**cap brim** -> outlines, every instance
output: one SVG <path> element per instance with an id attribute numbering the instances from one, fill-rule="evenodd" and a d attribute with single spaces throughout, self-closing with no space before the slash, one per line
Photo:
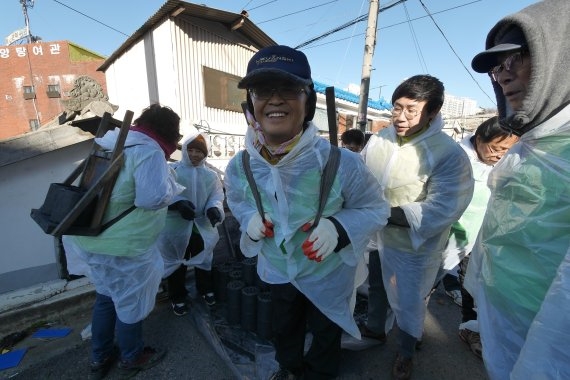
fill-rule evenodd
<path id="1" fill-rule="evenodd" d="M 243 89 L 247 88 L 254 84 L 268 81 L 272 81 L 277 79 L 281 79 L 308 86 L 314 83 L 309 79 L 305 79 L 282 70 L 278 69 L 273 69 L 266 68 L 254 70 L 249 73 L 243 78 L 242 78 L 238 84 L 238 88 Z"/>
<path id="2" fill-rule="evenodd" d="M 519 50 L 524 46 L 518 44 L 506 43 L 497 45 L 487 50 L 476 55 L 473 59 L 471 64 L 474 71 L 481 73 L 487 73 L 492 68 L 498 64 L 497 57 L 501 54 L 507 52 Z"/>

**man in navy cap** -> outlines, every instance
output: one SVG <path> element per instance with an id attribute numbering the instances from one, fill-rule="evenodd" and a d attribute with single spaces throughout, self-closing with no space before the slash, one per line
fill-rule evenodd
<path id="1" fill-rule="evenodd" d="M 489 177 L 491 195 L 482 227 L 468 266 L 466 284 L 473 280 L 474 285 L 467 289 L 476 297 L 485 364 L 491 379 L 570 379 L 570 303 L 569 299 L 570 279 L 570 124 L 570 45 L 569 0 L 550 0 L 539 2 L 502 19 L 492 28 L 487 37 L 486 50 L 473 57 L 472 66 L 475 71 L 489 74 L 496 94 L 499 116 L 502 126 L 521 137 L 494 168 Z"/>
<path id="2" fill-rule="evenodd" d="M 388 207 L 378 183 L 358 155 L 340 150 L 340 162 L 320 219 L 315 220 L 319 208 L 320 184 L 332 148 L 329 142 L 318 135 L 318 129 L 312 122 L 316 106 L 316 96 L 307 59 L 304 53 L 286 46 L 270 46 L 257 52 L 249 62 L 246 75 L 237 87 L 247 89 L 247 117 L 249 121 L 245 144 L 250 159 L 249 166 L 258 191 L 262 210 L 257 207 L 254 193 L 246 177 L 242 150 L 231 160 L 226 170 L 225 182 L 228 205 L 241 225 L 240 249 L 246 257 L 258 256 L 258 274 L 263 281 L 270 284 L 273 312 L 275 351 L 279 368 L 270 379 L 331 379 L 338 375 L 341 352 L 341 335 L 343 330 L 359 339 L 360 335 L 353 316 L 357 266 L 365 267 L 362 254 L 372 234 L 387 223 Z M 307 326 L 312 335 L 312 344 L 304 356 L 304 345 Z"/>

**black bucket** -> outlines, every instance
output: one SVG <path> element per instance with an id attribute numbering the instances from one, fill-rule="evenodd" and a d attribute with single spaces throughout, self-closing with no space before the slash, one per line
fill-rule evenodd
<path id="1" fill-rule="evenodd" d="M 227 286 L 227 322 L 231 325 L 235 325 L 240 324 L 241 316 L 241 302 L 242 290 L 245 285 L 243 281 L 238 280 L 234 280 L 229 282 Z"/>
<path id="2" fill-rule="evenodd" d="M 218 266 L 217 273 L 216 283 L 215 290 L 216 288 L 215 295 L 217 302 L 226 302 L 227 298 L 227 285 L 229 281 L 229 274 L 232 269 L 231 263 L 223 263 Z"/>
<path id="3" fill-rule="evenodd" d="M 247 286 L 251 286 L 256 285 L 257 267 L 257 260 L 256 256 L 251 258 L 247 258 L 242 261 L 243 265 L 242 273 L 243 279 Z"/>
<path id="4" fill-rule="evenodd" d="M 260 338 L 268 340 L 272 338 L 272 311 L 271 292 L 260 292 L 257 297 L 257 334 Z"/>
<path id="5" fill-rule="evenodd" d="M 247 286 L 242 289 L 241 304 L 241 324 L 243 328 L 249 331 L 255 332 L 257 327 L 256 323 L 257 315 L 257 296 L 259 293 L 259 289 L 254 286 Z"/>

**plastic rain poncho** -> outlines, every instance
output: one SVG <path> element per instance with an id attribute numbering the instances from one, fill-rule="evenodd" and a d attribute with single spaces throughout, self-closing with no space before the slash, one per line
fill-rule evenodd
<path id="1" fill-rule="evenodd" d="M 511 111 L 499 83 L 493 82 L 501 122 L 519 133 L 525 131 L 518 143 L 513 146 L 494 168 L 489 177 L 491 196 L 481 230 L 471 255 L 466 276 L 474 276 L 478 286 L 473 295 L 478 306 L 478 317 L 483 348 L 483 358 L 491 380 L 516 379 L 570 379 L 570 365 L 569 290 L 570 204 L 570 82 L 570 38 L 570 24 L 567 20 L 570 9 L 570 2 L 566 0 L 549 0 L 538 2 L 503 18 L 492 28 L 487 37 L 486 48 L 491 48 L 513 24 L 521 29 L 527 42 L 531 69 L 525 97 L 517 110 Z M 480 270 L 470 264 L 475 260 L 480 262 Z"/>
<path id="2" fill-rule="evenodd" d="M 71 274 L 86 275 L 94 285 L 97 292 L 112 298 L 115 305 L 118 317 L 123 323 L 135 323 L 143 319 L 152 311 L 163 271 L 163 262 L 156 244 L 157 238 L 165 223 L 166 208 L 176 194 L 182 191 L 182 187 L 176 183 L 173 172 L 168 168 L 162 149 L 153 139 L 139 132 L 129 131 L 125 144 L 123 165 L 118 176 L 103 221 L 109 220 L 134 204 L 136 209 L 97 236 L 62 236 L 68 262 L 68 269 Z M 119 131 L 115 129 L 108 132 L 102 137 L 94 140 L 105 149 L 113 150 Z"/>
<path id="3" fill-rule="evenodd" d="M 206 165 L 206 158 L 197 166 L 193 166 L 188 155 L 187 148 L 188 144 L 198 136 L 198 130 L 183 139 L 181 152 L 182 156 L 181 161 L 169 164 L 176 174 L 177 182 L 184 186 L 185 190 L 174 199 L 172 203 L 181 200 L 190 200 L 195 206 L 196 217 L 192 222 L 182 218 L 177 210 L 168 210 L 166 225 L 159 238 L 159 244 L 164 262 L 164 277 L 170 276 L 181 264 L 193 266 L 206 270 L 211 270 L 214 249 L 219 239 L 218 227 L 213 227 L 206 215 L 206 211 L 213 207 L 219 210 L 223 221 L 224 215 L 223 205 L 224 197 L 223 186 L 217 173 Z M 185 254 L 193 228 L 197 229 L 204 242 L 204 249 L 188 260 L 183 259 Z M 209 140 L 206 135 L 202 134 L 209 148 Z"/>
<path id="4" fill-rule="evenodd" d="M 421 339 L 426 309 L 425 299 L 432 289 L 441 261 L 452 222 L 458 220 L 471 200 L 473 189 L 472 169 L 466 154 L 460 146 L 442 131 L 444 123 L 439 113 L 431 122 L 429 129 L 400 147 L 394 127 L 390 126 L 372 136 L 362 153 L 366 163 L 385 190 L 385 195 L 392 207 L 402 207 L 410 226 L 409 228 L 388 224 L 379 237 L 379 249 L 384 283 L 390 304 L 400 328 L 417 339 Z"/>
<path id="5" fill-rule="evenodd" d="M 564 379 L 570 378 L 570 330 L 568 326 L 568 314 L 564 313 L 570 303 L 570 285 L 568 252 L 570 245 L 570 105 L 566 107 L 555 116 L 523 135 L 494 168 L 489 177 L 489 184 L 492 194 L 482 227 L 468 267 L 468 277 L 474 276 L 478 285 L 474 293 L 478 308 L 478 316 L 483 343 L 483 353 L 487 369 L 492 379 L 507 379 L 513 367 L 518 369 L 518 375 L 512 374 L 511 378 Z M 532 369 L 534 377 L 528 376 L 522 368 Z M 471 261 L 480 262 L 479 267 L 471 267 Z M 547 346 L 547 350 L 539 349 Z"/>
<path id="6" fill-rule="evenodd" d="M 341 162 L 323 213 L 323 217 L 333 216 L 346 230 L 351 243 L 337 253 L 333 253 L 320 263 L 307 259 L 300 247 L 309 234 L 300 230 L 304 224 L 314 219 L 317 211 L 320 179 L 330 151 L 330 143 L 317 135 L 317 127 L 310 122 L 296 146 L 275 165 L 269 164 L 253 146 L 253 133 L 250 127 L 246 134 L 246 147 L 251 157 L 251 168 L 260 193 L 263 205 L 274 224 L 274 238 L 265 238 L 255 243 L 247 236 L 246 229 L 251 218 L 257 211 L 255 202 L 243 170 L 240 153 L 230 161 L 226 170 L 225 181 L 228 204 L 240 224 L 241 230 L 240 248 L 246 257 L 258 256 L 258 274 L 263 281 L 273 284 L 291 283 L 330 319 L 351 335 L 359 338 L 360 334 L 353 317 L 353 299 L 356 293 L 355 280 L 358 263 L 364 268 L 363 253 L 372 234 L 384 226 L 388 215 L 388 208 L 377 181 L 366 168 L 359 156 L 341 148 Z"/>
<path id="7" fill-rule="evenodd" d="M 460 141 L 460 145 L 467 154 L 471 165 L 474 181 L 474 187 L 473 196 L 471 202 L 458 221 L 453 224 L 447 247 L 444 252 L 443 260 L 444 258 L 443 269 L 448 270 L 453 269 L 464 257 L 470 253 L 473 247 L 483 220 L 490 193 L 487 183 L 488 176 L 494 165 L 488 165 L 481 161 L 478 156 L 474 146 L 471 142 L 473 135 L 469 135 Z"/>

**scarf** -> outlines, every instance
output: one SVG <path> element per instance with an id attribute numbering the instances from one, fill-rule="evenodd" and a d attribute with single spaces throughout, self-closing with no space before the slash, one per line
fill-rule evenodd
<path id="1" fill-rule="evenodd" d="M 248 124 L 252 128 L 254 132 L 253 145 L 268 162 L 274 165 L 284 156 L 292 150 L 298 142 L 303 134 L 303 130 L 289 140 L 282 143 L 276 146 L 271 146 L 267 144 L 260 123 L 254 119 L 250 111 L 246 110 L 246 117 Z"/>
<path id="2" fill-rule="evenodd" d="M 157 134 L 152 130 L 151 130 L 149 126 L 144 124 L 142 125 L 135 125 L 131 126 L 130 130 L 139 132 L 144 134 L 148 136 L 157 142 L 163 151 L 167 160 L 168 160 L 170 156 L 177 148 L 177 144 L 166 141 L 165 139 Z"/>

